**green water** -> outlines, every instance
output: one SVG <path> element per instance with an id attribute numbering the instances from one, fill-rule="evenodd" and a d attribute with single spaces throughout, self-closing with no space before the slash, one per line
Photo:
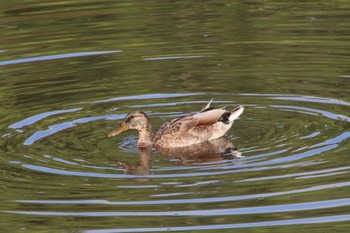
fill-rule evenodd
<path id="1" fill-rule="evenodd" d="M 350 163 L 349 159 L 350 145 L 350 2 L 341 0 L 319 1 L 159 1 L 60 1 L 46 2 L 39 0 L 12 1 L 4 0 L 0 2 L 0 203 L 0 232 L 77 232 L 92 233 L 127 232 L 306 232 L 348 232 L 350 227 Z M 212 156 L 193 158 L 193 154 L 184 151 L 171 154 L 154 151 L 139 151 L 136 147 L 136 132 L 129 132 L 114 138 L 107 138 L 107 134 L 127 113 L 138 109 L 144 111 L 151 117 L 154 129 L 170 119 L 199 111 L 211 98 L 215 107 L 245 105 L 245 111 L 226 136 L 243 158 L 234 158 L 219 153 Z"/>

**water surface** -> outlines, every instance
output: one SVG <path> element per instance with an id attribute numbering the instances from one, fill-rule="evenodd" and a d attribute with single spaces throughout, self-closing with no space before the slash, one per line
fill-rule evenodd
<path id="1" fill-rule="evenodd" d="M 349 163 L 350 113 L 350 41 L 350 3 L 341 0 L 300 2 L 254 1 L 146 1 L 136 2 L 124 1 L 44 2 L 40 0 L 16 1 L 5 0 L 0 3 L 0 103 L 2 107 L 0 123 L 0 202 L 0 229 L 5 232 L 83 232 L 87 233 L 132 232 L 312 232 L 347 232 L 350 226 Z M 199 111 L 211 98 L 215 107 L 245 105 L 245 111 L 225 137 L 235 146 L 234 153 L 245 157 L 221 155 L 196 158 L 182 154 L 171 155 L 154 151 L 139 151 L 135 146 L 137 138 L 135 132 L 128 132 L 114 138 L 107 138 L 107 134 L 129 112 L 138 109 L 144 111 L 151 117 L 154 129 L 170 119 Z"/>

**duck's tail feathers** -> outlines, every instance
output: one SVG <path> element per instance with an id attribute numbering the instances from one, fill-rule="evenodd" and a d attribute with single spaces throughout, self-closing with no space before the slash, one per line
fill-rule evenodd
<path id="1" fill-rule="evenodd" d="M 230 111 L 226 111 L 223 113 L 222 114 L 218 120 L 219 122 L 223 122 L 225 124 L 231 124 L 243 113 L 244 109 L 244 107 L 243 106 L 239 106 Z"/>
<path id="2" fill-rule="evenodd" d="M 243 106 L 239 106 L 237 107 L 236 107 L 232 110 L 229 112 L 231 113 L 229 117 L 229 121 L 232 122 L 238 118 L 243 112 L 244 111 L 244 107 Z"/>
<path id="3" fill-rule="evenodd" d="M 200 110 L 200 112 L 202 112 L 210 110 L 210 106 L 212 102 L 214 99 L 213 97 L 207 104 L 207 105 Z"/>

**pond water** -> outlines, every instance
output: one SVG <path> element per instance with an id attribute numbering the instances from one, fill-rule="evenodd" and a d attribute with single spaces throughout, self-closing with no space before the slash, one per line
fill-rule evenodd
<path id="1" fill-rule="evenodd" d="M 208 1 L 53 1 L 31 0 L 17 1 L 3 0 L 0 4 L 0 100 L 1 108 L 0 131 L 0 232 L 77 232 L 92 233 L 127 232 L 324 232 L 348 232 L 350 225 L 350 2 L 341 0 L 317 1 Z M 245 105 L 245 111 L 225 137 L 235 146 L 234 154 L 244 156 L 237 158 L 223 154 L 198 158 L 178 152 L 171 155 L 154 151 L 139 151 L 136 147 L 137 134 L 131 131 L 114 138 L 107 138 L 107 134 L 127 113 L 138 109 L 144 111 L 151 117 L 154 129 L 170 119 L 199 111 L 211 98 L 215 107 Z"/>

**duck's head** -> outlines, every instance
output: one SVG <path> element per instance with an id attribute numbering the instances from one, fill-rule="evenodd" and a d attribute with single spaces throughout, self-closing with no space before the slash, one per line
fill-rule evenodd
<path id="1" fill-rule="evenodd" d="M 147 129 L 147 131 L 150 127 L 150 121 L 148 117 L 144 112 L 140 111 L 134 111 L 136 112 L 129 113 L 121 123 L 112 131 L 108 134 L 108 137 L 112 137 L 117 135 L 127 130 L 132 129 L 136 129 L 140 131 L 144 129 Z"/>

